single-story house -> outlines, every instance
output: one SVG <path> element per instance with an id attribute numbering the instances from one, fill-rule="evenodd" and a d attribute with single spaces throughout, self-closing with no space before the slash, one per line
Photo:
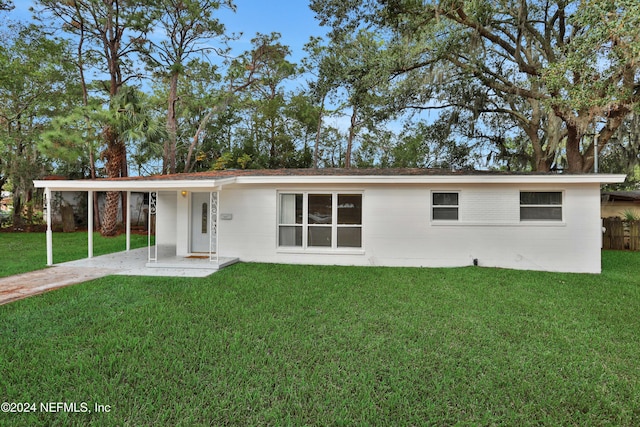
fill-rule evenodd
<path id="1" fill-rule="evenodd" d="M 611 191 L 602 193 L 601 206 L 601 218 L 617 217 L 624 218 L 627 211 L 634 213 L 640 217 L 640 190 L 636 190 L 634 191 Z"/>
<path id="2" fill-rule="evenodd" d="M 277 170 L 237 170 L 114 179 L 35 181 L 35 187 L 44 188 L 47 204 L 55 191 L 87 191 L 90 211 L 94 192 L 105 191 L 150 192 L 149 216 L 155 216 L 155 243 L 150 239 L 148 265 L 162 265 L 163 257 L 207 257 L 213 264 L 223 257 L 250 262 L 310 264 L 441 267 L 476 265 L 506 268 L 572 272 L 599 273 L 602 237 L 600 213 L 600 184 L 624 182 L 625 175 L 516 173 L 417 169 L 281 169 Z M 51 226 L 47 233 L 47 261 L 52 264 Z M 92 245 L 89 241 L 89 258 L 92 254 Z"/>

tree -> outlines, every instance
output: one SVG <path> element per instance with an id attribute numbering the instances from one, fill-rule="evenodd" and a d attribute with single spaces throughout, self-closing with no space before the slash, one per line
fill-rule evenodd
<path id="1" fill-rule="evenodd" d="M 467 105 L 477 115 L 499 115 L 508 117 L 519 125 L 530 141 L 536 170 L 549 171 L 559 152 L 564 152 L 567 172 L 587 172 L 593 167 L 593 144 L 583 144 L 583 135 L 595 131 L 600 133 L 599 146 L 604 148 L 627 114 L 638 106 L 640 99 L 639 83 L 638 28 L 640 24 L 640 5 L 632 0 L 613 2 L 606 0 L 573 1 L 561 0 L 490 0 L 481 2 L 468 0 L 392 1 L 370 1 L 314 0 L 311 5 L 324 23 L 333 25 L 334 34 L 341 34 L 363 25 L 378 29 L 386 35 L 385 63 L 393 63 L 391 75 L 399 88 L 414 87 L 414 93 L 402 92 L 405 98 L 398 97 L 398 108 L 433 108 L 435 100 L 444 108 Z M 474 90 L 461 92 L 472 97 L 451 91 L 461 85 Z"/>
<path id="2" fill-rule="evenodd" d="M 188 67 L 189 59 L 194 56 L 204 57 L 213 51 L 218 54 L 226 54 L 226 49 L 212 47 L 211 39 L 224 36 L 225 28 L 219 19 L 213 17 L 214 13 L 223 6 L 235 11 L 235 6 L 231 0 L 163 0 L 157 3 L 158 13 L 158 24 L 167 37 L 158 41 L 153 38 L 147 38 L 141 41 L 139 49 L 155 74 L 168 79 L 167 110 L 166 119 L 167 139 L 163 148 L 163 173 L 176 173 L 176 160 L 178 128 L 177 108 L 180 77 L 188 74 Z"/>
<path id="3" fill-rule="evenodd" d="M 190 172 L 194 166 L 193 158 L 198 149 L 201 145 L 203 140 L 207 135 L 207 128 L 210 124 L 210 120 L 217 115 L 225 115 L 232 104 L 237 103 L 237 96 L 241 93 L 259 82 L 261 78 L 260 73 L 269 61 L 269 56 L 270 48 L 267 46 L 260 46 L 255 49 L 246 52 L 238 58 L 229 61 L 226 79 L 224 88 L 217 92 L 213 98 L 207 112 L 204 113 L 194 133 L 189 146 L 185 162 L 184 172 Z M 255 38 L 251 43 L 255 43 Z"/>
<path id="4" fill-rule="evenodd" d="M 323 144 L 319 151 L 319 167 L 334 168 L 344 167 L 344 159 L 346 135 L 344 134 L 337 128 L 332 126 L 326 126 L 323 130 Z"/>
<path id="5" fill-rule="evenodd" d="M 248 80 L 248 74 L 253 74 L 255 81 L 242 92 L 239 101 L 241 108 L 246 114 L 244 122 L 246 126 L 238 130 L 238 136 L 242 138 L 241 144 L 247 153 L 252 156 L 257 164 L 263 167 L 272 168 L 297 166 L 295 142 L 291 130 L 291 119 L 287 106 L 291 98 L 283 86 L 285 82 L 294 78 L 299 72 L 297 65 L 286 60 L 291 50 L 279 42 L 280 35 L 276 33 L 268 35 L 258 34 L 252 41 L 253 49 L 245 54 L 234 66 L 237 71 L 245 74 L 243 80 Z M 243 64 L 251 63 L 254 58 L 260 58 L 258 69 L 242 70 Z"/>
<path id="6" fill-rule="evenodd" d="M 635 113 L 626 118 L 604 151 L 599 153 L 599 171 L 610 173 L 624 173 L 628 174 L 626 186 L 636 189 L 640 187 L 640 114 Z M 599 135 L 590 135 L 591 138 L 599 137 Z"/>
<path id="7" fill-rule="evenodd" d="M 61 22 L 64 29 L 74 36 L 82 35 L 90 46 L 87 53 L 95 55 L 102 60 L 102 71 L 107 73 L 108 79 L 102 82 L 102 88 L 109 96 L 109 105 L 117 105 L 112 101 L 129 81 L 140 76 L 135 72 L 132 56 L 135 51 L 135 42 L 146 35 L 153 20 L 153 15 L 148 14 L 153 10 L 143 1 L 121 0 L 77 0 L 70 2 L 61 2 L 57 0 L 37 0 L 42 7 L 40 14 L 52 17 L 55 22 Z M 102 138 L 106 147 L 101 156 L 106 162 L 106 171 L 109 178 L 128 176 L 126 145 L 118 131 L 118 127 L 108 123 L 102 130 Z M 117 215 L 120 196 L 119 192 L 107 192 L 106 200 L 101 232 L 105 237 L 117 234 Z M 127 208 L 123 193 L 122 198 L 123 212 Z"/>
<path id="8" fill-rule="evenodd" d="M 70 55 L 68 43 L 60 39 L 47 37 L 39 27 L 12 24 L 6 34 L 5 42 L 0 48 L 0 185 L 10 181 L 13 187 L 14 227 L 22 227 L 22 216 L 24 207 L 30 208 L 29 203 L 33 196 L 32 180 L 40 178 L 45 172 L 48 164 L 39 151 L 37 143 L 42 133 L 47 130 L 53 117 L 64 113 L 73 106 L 73 98 L 79 93 L 73 79 L 74 75 L 72 65 L 62 60 Z"/>
<path id="9" fill-rule="evenodd" d="M 451 118 L 443 114 L 438 120 L 431 124 L 421 121 L 416 124 L 407 124 L 389 150 L 391 159 L 389 161 L 391 166 L 404 168 L 406 167 L 460 169 L 469 168 L 475 161 L 470 145 L 457 143 L 453 133 L 453 128 L 450 123 Z"/>
<path id="10" fill-rule="evenodd" d="M 372 32 L 361 30 L 354 34 L 342 34 L 334 35 L 326 47 L 320 45 L 318 40 L 313 40 L 306 46 L 311 55 L 309 62 L 317 68 L 318 79 L 312 83 L 312 93 L 320 104 L 321 119 L 325 112 L 325 99 L 330 98 L 333 103 L 338 105 L 337 112 L 350 109 L 349 128 L 344 156 L 344 167 L 348 168 L 352 167 L 352 155 L 357 136 L 363 127 L 367 127 L 372 130 L 394 114 L 387 108 L 388 102 L 387 84 L 389 79 L 385 63 L 378 62 L 383 44 L 381 39 Z M 317 156 L 321 128 L 318 128 L 315 151 Z"/>
<path id="11" fill-rule="evenodd" d="M 206 135 L 206 129 L 212 117 L 225 113 L 230 107 L 242 112 L 261 110 L 265 114 L 257 120 L 266 119 L 264 131 L 259 129 L 261 135 L 257 135 L 256 116 L 248 118 L 245 129 L 236 129 L 235 139 L 242 138 L 244 142 L 239 142 L 242 147 L 236 157 L 243 157 L 243 163 L 247 165 L 245 154 L 252 158 L 254 166 L 273 167 L 278 161 L 278 151 L 285 153 L 280 149 L 289 143 L 285 142 L 286 136 L 279 128 L 277 113 L 284 95 L 281 83 L 297 74 L 297 66 L 286 60 L 289 53 L 289 48 L 279 43 L 279 34 L 273 33 L 269 35 L 258 34 L 252 41 L 252 49 L 230 61 L 224 88 L 218 93 L 209 109 L 200 122 L 190 144 L 185 163 L 185 171 L 190 171 L 193 166 L 193 158 Z M 270 144 L 269 154 L 260 161 L 261 149 L 260 144 Z M 284 160 L 283 166 L 289 160 Z"/>
<path id="12" fill-rule="evenodd" d="M 309 95 L 313 104 L 317 105 L 317 111 L 316 132 L 314 141 L 313 156 L 313 168 L 319 167 L 323 125 L 324 119 L 327 112 L 326 105 L 327 98 L 336 85 L 336 77 L 338 73 L 337 67 L 337 61 L 334 56 L 334 51 L 327 46 L 322 44 L 323 39 L 318 37 L 314 37 L 305 45 L 304 50 L 308 53 L 307 57 L 303 59 L 303 66 L 307 72 L 314 74 L 315 80 L 308 81 L 309 89 Z"/>
<path id="13" fill-rule="evenodd" d="M 179 145 L 178 156 L 178 162 L 180 170 L 191 171 L 198 171 L 209 170 L 217 159 L 225 153 L 233 151 L 233 141 L 232 128 L 241 119 L 233 102 L 233 95 L 229 93 L 228 86 L 223 85 L 222 78 L 216 66 L 198 60 L 189 66 L 190 71 L 180 84 L 180 102 L 178 106 L 178 114 L 181 119 L 178 138 L 188 143 Z M 195 142 L 192 138 L 197 132 L 200 128 L 196 145 L 187 144 Z M 188 159 L 189 168 L 185 168 Z"/>

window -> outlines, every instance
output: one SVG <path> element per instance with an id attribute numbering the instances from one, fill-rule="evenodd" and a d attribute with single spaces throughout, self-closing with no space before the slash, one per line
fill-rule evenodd
<path id="1" fill-rule="evenodd" d="M 562 221 L 562 192 L 520 192 L 520 221 Z"/>
<path id="2" fill-rule="evenodd" d="M 323 247 L 332 247 L 332 239 L 333 217 L 332 211 L 333 205 L 332 201 L 333 197 L 332 194 L 308 194 L 308 246 Z"/>
<path id="3" fill-rule="evenodd" d="M 302 194 L 280 194 L 279 233 L 279 246 L 302 246 L 302 219 L 303 211 Z"/>
<path id="4" fill-rule="evenodd" d="M 280 193 L 279 200 L 278 242 L 280 247 L 318 248 L 362 248 L 362 194 L 322 193 Z"/>
<path id="5" fill-rule="evenodd" d="M 208 216 L 208 204 L 203 202 L 202 206 L 202 210 L 201 215 L 202 213 L 201 222 L 201 231 L 203 234 L 208 232 L 207 226 Z"/>
<path id="6" fill-rule="evenodd" d="M 432 192 L 432 220 L 458 220 L 458 214 L 459 194 L 456 192 Z"/>

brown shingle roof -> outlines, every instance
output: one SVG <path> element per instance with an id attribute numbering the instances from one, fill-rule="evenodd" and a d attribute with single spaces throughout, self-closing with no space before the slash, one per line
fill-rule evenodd
<path id="1" fill-rule="evenodd" d="M 191 173 L 180 173 L 174 174 L 116 178 L 102 178 L 98 180 L 115 181 L 158 180 L 184 180 L 217 179 L 253 176 L 257 177 L 280 176 L 441 176 L 464 175 L 546 175 L 542 173 L 519 173 L 499 171 L 458 170 L 417 168 L 321 168 L 316 169 L 308 168 L 304 169 L 271 169 L 219 170 Z"/>
<path id="2" fill-rule="evenodd" d="M 640 189 L 635 191 L 619 191 L 603 192 L 602 195 L 609 201 L 627 201 L 640 202 Z"/>

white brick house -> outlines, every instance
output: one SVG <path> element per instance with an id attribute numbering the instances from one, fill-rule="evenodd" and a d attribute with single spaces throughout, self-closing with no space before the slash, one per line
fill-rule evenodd
<path id="1" fill-rule="evenodd" d="M 624 181 L 624 175 L 578 174 L 521 174 L 482 172 L 456 172 L 422 169 L 283 169 L 275 170 L 214 171 L 202 173 L 116 179 L 35 181 L 50 196 L 52 191 L 88 191 L 91 200 L 95 191 L 145 191 L 150 193 L 157 227 L 154 251 L 150 249 L 150 263 L 162 263 L 162 256 L 182 257 L 208 253 L 211 263 L 223 256 L 248 262 L 431 267 L 480 266 L 553 271 L 599 273 L 602 232 L 600 216 L 600 184 Z M 50 264 L 52 247 L 49 237 L 48 258 Z"/>

